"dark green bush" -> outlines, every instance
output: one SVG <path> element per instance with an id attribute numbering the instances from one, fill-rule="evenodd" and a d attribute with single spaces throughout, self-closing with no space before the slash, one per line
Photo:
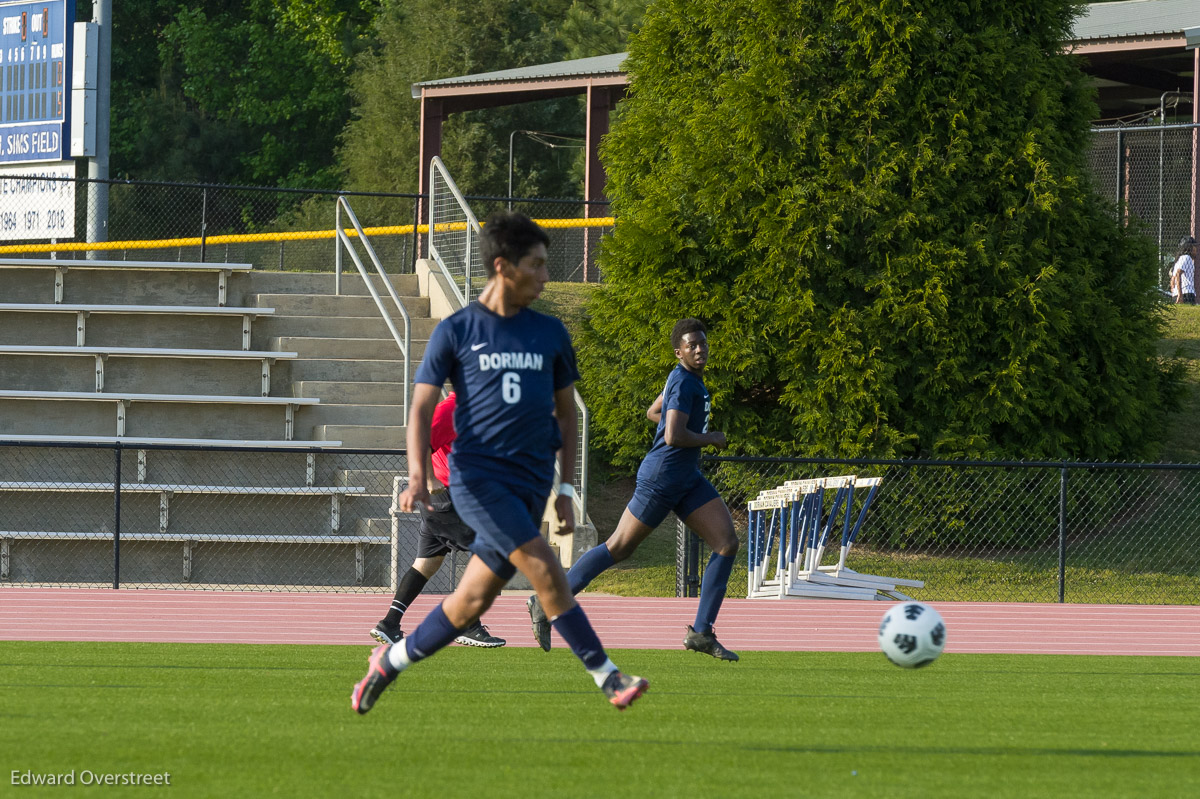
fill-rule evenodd
<path id="1" fill-rule="evenodd" d="M 630 464 L 642 455 L 651 433 L 642 416 L 674 361 L 666 336 L 677 317 L 698 316 L 710 322 L 713 353 L 706 379 L 714 398 L 713 427 L 727 432 L 733 453 L 758 455 L 901 456 L 1110 459 L 1149 453 L 1177 377 L 1154 358 L 1162 322 L 1154 297 L 1155 261 L 1147 241 L 1125 229 L 1089 186 L 1082 156 L 1094 107 L 1086 79 L 1063 49 L 1077 5 L 1061 0 L 900 3 L 845 0 L 666 0 L 652 5 L 630 47 L 631 94 L 603 148 L 618 226 L 601 253 L 606 284 L 590 304 L 592 329 L 579 344 L 595 438 L 619 463 Z M 948 496 L 946 511 L 966 525 L 968 518 Z"/>

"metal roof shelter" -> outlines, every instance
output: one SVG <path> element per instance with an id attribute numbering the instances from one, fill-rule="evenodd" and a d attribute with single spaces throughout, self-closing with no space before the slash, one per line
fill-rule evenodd
<path id="1" fill-rule="evenodd" d="M 1197 106 L 1192 99 L 1200 88 L 1200 3 L 1196 0 L 1128 0 L 1121 2 L 1091 4 L 1076 21 L 1070 50 L 1085 59 L 1084 70 L 1096 80 L 1102 118 L 1113 119 L 1160 112 L 1167 95 L 1184 106 L 1191 106 L 1193 122 L 1200 122 Z"/>
<path id="2" fill-rule="evenodd" d="M 1200 106 L 1191 99 L 1200 93 L 1200 0 L 1128 0 L 1121 2 L 1091 4 L 1076 21 L 1069 50 L 1085 58 L 1085 70 L 1096 79 L 1102 118 L 1119 118 L 1161 109 L 1168 95 L 1180 106 L 1192 106 L 1192 120 L 1200 123 Z M 440 154 L 442 125 L 448 114 L 579 94 L 587 95 L 585 200 L 604 200 L 605 174 L 596 152 L 600 138 L 609 130 L 609 115 L 626 93 L 629 78 L 623 70 L 626 53 L 616 54 L 422 82 L 412 85 L 412 96 L 421 101 L 420 146 L 421 191 L 426 192 L 430 159 Z"/>
<path id="3" fill-rule="evenodd" d="M 440 154 L 442 124 L 448 114 L 580 94 L 586 94 L 586 131 L 585 200 L 604 200 L 604 171 L 597 154 L 600 137 L 608 132 L 610 113 L 625 95 L 628 79 L 622 68 L 626 53 L 609 55 L 422 82 L 412 85 L 412 96 L 421 102 L 420 125 L 420 192 L 427 191 L 428 169 L 432 158 Z M 590 216 L 590 206 L 585 206 L 585 214 Z"/>

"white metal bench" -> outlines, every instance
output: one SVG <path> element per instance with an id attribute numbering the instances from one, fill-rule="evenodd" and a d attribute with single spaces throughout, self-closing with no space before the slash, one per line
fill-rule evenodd
<path id="1" fill-rule="evenodd" d="M 247 272 L 252 270 L 252 264 L 234 263 L 131 261 L 71 259 L 44 259 L 0 258 L 0 269 L 17 268 L 39 268 L 55 270 L 54 303 L 61 303 L 64 295 L 65 276 L 69 270 L 124 269 L 148 269 L 164 271 L 197 271 L 216 272 L 218 276 L 218 306 L 224 306 L 227 298 L 227 278 L 234 272 Z"/>
<path id="2" fill-rule="evenodd" d="M 183 544 L 183 580 L 190 581 L 193 568 L 193 546 L 198 543 L 255 543 L 268 544 L 355 545 L 355 578 L 358 585 L 364 581 L 366 569 L 366 546 L 392 546 L 391 538 L 355 535 L 302 536 L 271 534 L 177 533 L 121 533 L 121 541 L 177 542 Z M 6 531 L 0 531 L 0 581 L 11 580 L 11 545 L 17 541 L 112 541 L 114 537 L 111 532 Z"/>
<path id="3" fill-rule="evenodd" d="M 259 316 L 275 315 L 275 308 L 178 305 L 109 305 L 52 303 L 0 303 L 0 312 L 29 313 L 74 313 L 76 317 L 76 346 L 86 345 L 86 321 L 90 315 L 102 314 L 113 315 L 119 314 L 232 316 L 242 316 L 242 350 L 249 350 L 251 345 L 251 328 L 253 320 Z"/>
<path id="4" fill-rule="evenodd" d="M 294 433 L 294 413 L 298 406 L 312 406 L 320 403 L 319 398 L 302 398 L 259 396 L 127 393 L 19 390 L 0 390 L 0 399 L 56 401 L 91 401 L 112 402 L 116 404 L 116 437 L 124 437 L 129 405 L 133 403 L 226 404 L 282 406 L 285 411 L 285 440 L 291 440 Z"/>
<path id="5" fill-rule="evenodd" d="M 96 378 L 95 392 L 104 392 L 104 362 L 112 357 L 149 358 L 224 359 L 256 359 L 261 361 L 261 387 L 262 397 L 270 394 L 270 367 L 275 360 L 298 358 L 297 352 L 170 348 L 55 346 L 33 345 L 0 345 L 0 355 L 33 356 L 60 356 L 67 357 L 90 356 L 94 358 Z"/>
<path id="6" fill-rule="evenodd" d="M 341 503 L 343 497 L 366 494 L 366 488 L 354 486 L 310 486 L 292 487 L 201 485 L 166 483 L 129 482 L 121 484 L 121 493 L 158 493 L 160 501 L 159 534 L 168 534 L 171 497 L 176 494 L 210 494 L 252 496 L 323 496 L 331 498 L 329 533 L 336 536 L 341 524 Z M 114 493 L 114 484 L 110 482 L 89 482 L 3 481 L 0 485 L 0 492 L 85 493 Z"/>
<path id="7" fill-rule="evenodd" d="M 0 433 L 0 443 L 103 444 L 115 445 L 120 444 L 128 448 L 140 446 L 245 448 L 260 449 L 330 448 L 341 447 L 342 442 L 337 440 L 280 440 L 208 439 L 153 437 L 21 434 Z"/>

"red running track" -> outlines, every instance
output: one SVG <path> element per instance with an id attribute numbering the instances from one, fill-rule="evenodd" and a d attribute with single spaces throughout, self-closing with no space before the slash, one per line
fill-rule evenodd
<path id="1" fill-rule="evenodd" d="M 280 643 L 370 645 L 367 632 L 386 611 L 390 597 L 382 594 L 341 594 L 119 589 L 0 588 L 0 640 Z M 990 653 L 1200 655 L 1200 606 L 1157 606 L 932 602 L 947 621 L 949 653 Z M 725 600 L 717 626 L 721 641 L 734 650 L 793 651 L 874 651 L 878 623 L 888 604 L 881 602 L 822 600 Z M 681 647 L 685 626 L 693 621 L 697 599 L 631 598 L 583 594 L 579 599 L 607 648 L 671 649 Z M 534 646 L 522 595 L 503 595 L 483 619 L 493 634 L 506 638 L 511 646 Z M 406 629 L 411 629 L 441 598 L 429 595 L 420 597 L 406 616 Z"/>

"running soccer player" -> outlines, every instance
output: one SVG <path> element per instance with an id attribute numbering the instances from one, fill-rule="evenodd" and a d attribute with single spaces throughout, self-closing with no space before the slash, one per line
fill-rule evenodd
<path id="1" fill-rule="evenodd" d="M 462 522 L 455 510 L 448 487 L 450 481 L 448 457 L 456 434 L 453 422 L 456 394 L 452 392 L 434 408 L 431 426 L 431 454 L 426 465 L 430 510 L 423 504 L 417 506 L 421 517 L 417 557 L 400 581 L 387 614 L 370 632 L 371 637 L 383 644 L 395 643 L 404 637 L 401 624 L 404 613 L 441 566 L 447 553 L 467 551 L 476 534 Z M 490 634 L 485 626 L 478 621 L 456 638 L 454 642 L 468 646 L 488 648 L 503 647 L 507 641 Z"/>
<path id="2" fill-rule="evenodd" d="M 703 575 L 695 624 L 687 626 L 684 647 L 722 660 L 737 661 L 739 656 L 718 642 L 713 626 L 727 590 L 728 580 L 739 546 L 729 509 L 699 469 L 700 452 L 704 446 L 727 447 L 725 434 L 708 428 L 711 399 L 702 379 L 709 352 L 705 325 L 699 319 L 689 318 L 676 322 L 670 339 L 679 363 L 668 376 L 664 389 L 647 410 L 647 417 L 658 424 L 654 441 L 637 474 L 636 490 L 611 537 L 582 555 L 567 573 L 571 594 L 579 594 L 597 575 L 630 556 L 672 510 L 714 550 Z M 527 604 L 536 640 L 545 652 L 550 650 L 550 624 L 538 596 L 531 596 Z"/>
<path id="3" fill-rule="evenodd" d="M 577 428 L 573 385 L 579 376 L 569 335 L 560 320 L 528 309 L 548 281 L 546 232 L 521 213 L 496 212 L 486 220 L 480 244 L 489 279 L 479 298 L 437 325 L 416 376 L 407 434 L 408 452 L 429 452 L 431 420 L 441 387 L 449 378 L 459 399 L 454 418 L 457 437 L 450 454 L 450 487 L 459 515 L 476 533 L 471 558 L 457 588 L 399 643 L 379 645 L 371 653 L 366 676 L 353 688 L 352 708 L 366 714 L 401 671 L 448 645 L 486 611 L 517 569 L 530 581 L 552 623 L 613 705 L 623 710 L 647 690 L 647 680 L 621 673 L 609 658 L 586 616 L 569 591 L 566 576 L 539 528 L 554 477 L 555 451 L 562 476 L 574 474 Z M 423 460 L 410 462 L 410 483 L 398 499 L 401 511 L 430 505 Z M 563 482 L 554 504 L 563 532 L 574 528 L 571 484 Z"/>

